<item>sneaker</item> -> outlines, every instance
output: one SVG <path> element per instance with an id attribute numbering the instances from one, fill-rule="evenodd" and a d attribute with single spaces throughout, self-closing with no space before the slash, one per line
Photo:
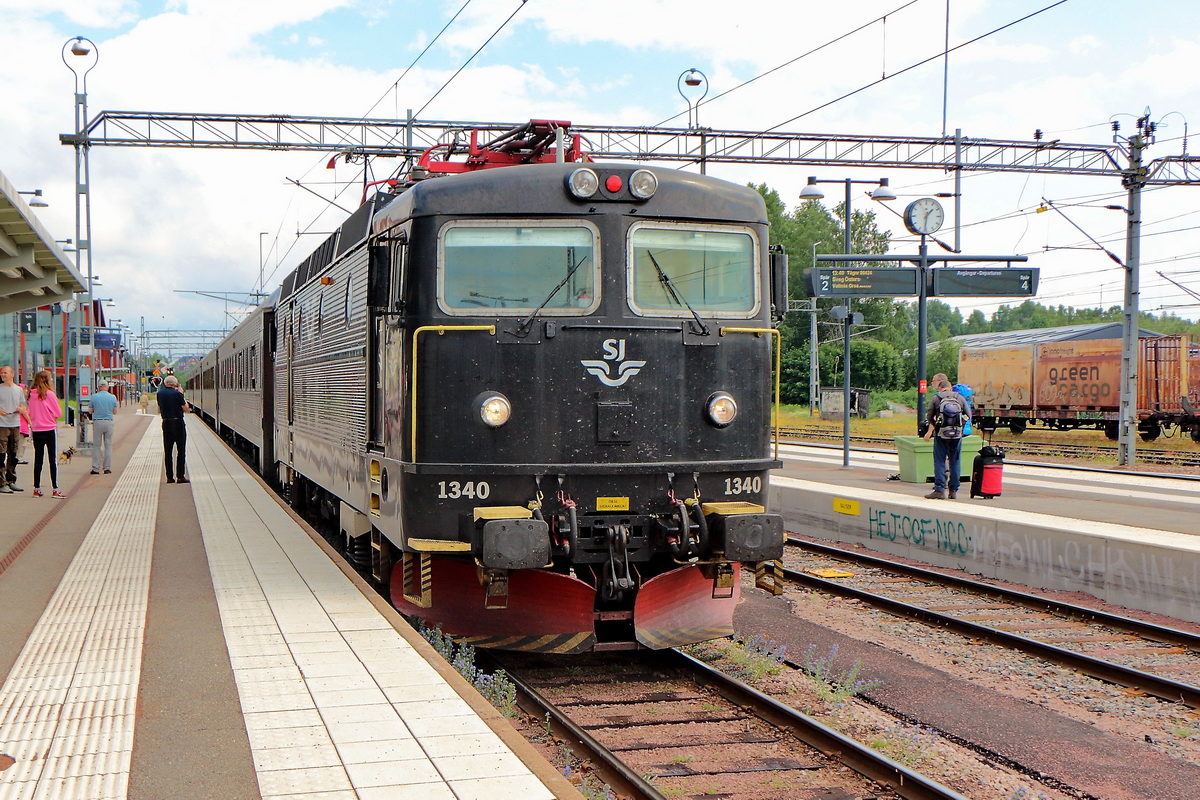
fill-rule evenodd
<path id="1" fill-rule="evenodd" d="M 43 495 L 42 491 L 38 488 L 34 488 L 32 494 L 33 497 L 42 497 Z"/>
<path id="2" fill-rule="evenodd" d="M 167 478 L 166 482 L 169 484 L 173 484 L 176 482 L 174 478 Z"/>
<path id="3" fill-rule="evenodd" d="M 113 470 L 109 469 L 104 469 L 103 472 L 105 474 L 111 474 Z"/>
<path id="4" fill-rule="evenodd" d="M 11 491 L 16 492 L 23 492 L 24 489 L 14 484 L 9 484 Z"/>
<path id="5" fill-rule="evenodd" d="M 29 462 L 25 460 L 21 459 L 19 459 L 16 463 L 19 465 L 27 465 Z"/>
<path id="6" fill-rule="evenodd" d="M 935 490 L 924 496 L 927 499 L 946 499 L 946 496 L 944 492 Z"/>
<path id="7" fill-rule="evenodd" d="M 94 469 L 90 471 L 90 474 L 95 475 L 97 475 L 102 474 L 97 470 Z"/>
<path id="8" fill-rule="evenodd" d="M 51 497 L 58 499 L 65 499 L 65 494 L 58 490 L 54 490 Z"/>
<path id="9" fill-rule="evenodd" d="M 957 492 L 955 491 L 950 491 L 949 494 L 949 499 L 954 500 L 952 499 L 957 499 Z"/>
<path id="10" fill-rule="evenodd" d="M 183 484 L 190 483 L 190 480 L 185 477 L 177 479 L 177 483 Z"/>
<path id="11" fill-rule="evenodd" d="M 8 485 L 0 486 L 0 493 L 13 493 L 13 491 Z"/>

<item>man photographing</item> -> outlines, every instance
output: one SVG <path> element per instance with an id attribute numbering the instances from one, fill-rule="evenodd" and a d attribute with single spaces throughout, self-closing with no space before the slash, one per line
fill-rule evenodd
<path id="1" fill-rule="evenodd" d="M 179 381 L 173 374 L 165 378 L 163 387 L 157 392 L 157 400 L 160 412 L 163 437 L 167 483 L 190 483 L 185 474 L 186 427 L 184 416 L 191 409 L 179 387 Z M 172 450 L 176 448 L 176 460 L 172 463 Z"/>

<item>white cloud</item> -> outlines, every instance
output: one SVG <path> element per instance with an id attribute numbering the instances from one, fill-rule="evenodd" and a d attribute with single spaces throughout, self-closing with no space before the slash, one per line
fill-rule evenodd
<path id="1" fill-rule="evenodd" d="M 818 52 L 698 109 L 702 125 L 741 130 L 761 129 L 800 115 L 786 130 L 938 136 L 942 129 L 943 72 L 940 58 L 813 113 L 809 111 L 942 51 L 944 35 L 941 0 L 923 0 L 835 43 L 822 46 L 902 4 L 900 0 L 829 4 L 750 0 L 735 10 L 714 0 L 611 0 L 602 4 L 528 0 L 504 32 L 424 112 L 425 119 L 474 120 L 568 119 L 587 124 L 651 125 L 686 109 L 675 78 L 694 65 L 710 78 L 709 99 L 817 47 Z M 73 155 L 56 137 L 72 128 L 72 76 L 60 60 L 63 42 L 80 32 L 99 43 L 101 61 L 88 77 L 89 110 L 113 109 L 303 115 L 400 117 L 420 107 L 518 6 L 519 0 L 473 3 L 396 89 L 389 89 L 410 61 L 462 6 L 461 0 L 440 2 L 179 0 L 142 17 L 135 2 L 1 2 L 0 89 L 7 102 L 0 132 L 3 171 L 22 188 L 43 188 L 52 205 L 40 215 L 60 239 L 73 235 Z M 95 266 L 122 319 L 169 318 L 178 327 L 219 328 L 224 310 L 214 301 L 174 293 L 173 289 L 248 290 L 258 280 L 260 236 L 275 282 L 321 240 L 296 230 L 330 231 L 344 215 L 286 180 L 299 179 L 324 193 L 333 179 L 351 186 L 338 201 L 356 203 L 361 164 L 325 169 L 328 154 L 97 147 L 92 150 Z M 1036 128 L 1069 140 L 1107 142 L 1112 114 L 1178 111 L 1195 121 L 1200 40 L 1176 35 L 1171 25 L 1191 4 L 1173 0 L 1147 11 L 1143 34 L 1125 29 L 1117 0 L 1068 4 L 951 54 L 946 124 L 970 137 L 1028 139 Z M 1073 291 L 1086 304 L 1114 279 L 1102 253 L 1041 249 L 1078 242 L 1078 233 L 1043 214 L 963 229 L 964 245 L 976 252 L 1030 251 L 1054 291 Z M 1049 198 L 1122 191 L 1118 183 L 1049 176 L 969 175 L 964 177 L 964 222 L 988 220 Z M 952 46 L 1043 7 L 1041 0 L 956 0 L 951 9 Z M 767 182 L 793 203 L 806 176 L 877 178 L 881 169 L 712 166 L 709 172 L 739 182 Z M 902 195 L 952 190 L 951 177 L 939 172 L 890 172 Z M 1148 221 L 1200 205 L 1196 188 L 1147 195 Z M 1195 231 L 1144 240 L 1146 260 L 1200 251 Z M 1100 231 L 1120 230 L 1119 214 L 1085 208 L 1079 224 Z M 373 177 L 384 177 L 396 162 L 376 161 Z M 1169 137 L 1182 133 L 1181 118 L 1167 117 Z M 1150 157 L 1178 151 L 1179 144 L 1159 144 Z M 1171 291 L 1154 289 L 1152 303 L 1168 302 Z M 1124 41 L 1120 59 L 1104 43 Z M 895 218 L 879 209 L 881 224 Z M 1105 302 L 1119 298 L 1106 287 Z"/>

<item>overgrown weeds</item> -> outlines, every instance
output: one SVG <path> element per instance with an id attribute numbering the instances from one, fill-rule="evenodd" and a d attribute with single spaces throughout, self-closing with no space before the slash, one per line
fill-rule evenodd
<path id="1" fill-rule="evenodd" d="M 815 644 L 810 644 L 804 655 L 803 670 L 811 678 L 816 692 L 820 700 L 838 708 L 849 698 L 869 691 L 882 685 L 881 681 L 873 679 L 864 679 L 860 677 L 863 665 L 861 659 L 855 661 L 853 665 L 838 672 L 834 666 L 839 652 L 839 646 L 835 643 L 827 654 L 818 657 Z"/>
<path id="2" fill-rule="evenodd" d="M 441 630 L 440 624 L 434 628 L 429 628 L 423 620 L 417 620 L 417 630 L 451 666 L 476 688 L 476 690 L 506 717 L 511 718 L 516 715 L 516 687 L 502 669 L 492 673 L 488 673 L 478 668 L 475 663 L 475 648 L 468 643 L 458 642 Z"/>

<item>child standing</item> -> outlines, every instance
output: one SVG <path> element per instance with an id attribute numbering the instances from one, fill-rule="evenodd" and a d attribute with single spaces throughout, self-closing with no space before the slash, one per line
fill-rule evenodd
<path id="1" fill-rule="evenodd" d="M 35 374 L 28 400 L 28 407 L 34 448 L 33 497 L 41 497 L 40 482 L 44 456 L 48 456 L 50 477 L 53 489 L 52 497 L 61 499 L 66 496 L 59 490 L 57 481 L 56 440 L 56 431 L 58 418 L 61 414 L 61 406 L 52 389 L 49 372 L 42 370 Z"/>

